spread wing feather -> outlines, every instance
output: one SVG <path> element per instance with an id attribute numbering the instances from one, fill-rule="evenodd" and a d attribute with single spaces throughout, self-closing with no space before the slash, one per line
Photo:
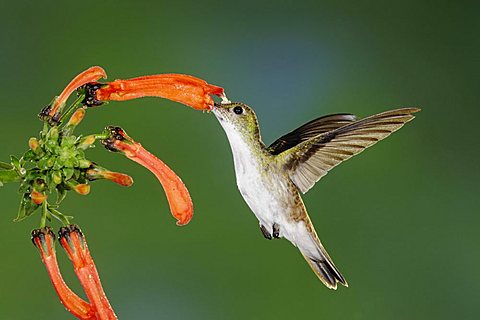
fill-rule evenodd
<path id="1" fill-rule="evenodd" d="M 399 109 L 385 112 L 359 120 L 320 134 L 300 143 L 293 147 L 284 151 L 284 164 L 289 173 L 291 179 L 301 192 L 305 193 L 321 178 L 327 174 L 334 167 L 388 136 L 395 131 L 399 129 L 406 123 L 414 118 L 413 113 L 420 111 L 420 109 L 411 107 Z"/>
<path id="2" fill-rule="evenodd" d="M 332 115 L 322 116 L 307 123 L 289 133 L 286 134 L 275 141 L 268 147 L 268 150 L 271 154 L 276 155 L 297 145 L 302 142 L 326 132 L 331 131 L 356 121 L 355 115 L 349 114 L 334 114 Z"/>

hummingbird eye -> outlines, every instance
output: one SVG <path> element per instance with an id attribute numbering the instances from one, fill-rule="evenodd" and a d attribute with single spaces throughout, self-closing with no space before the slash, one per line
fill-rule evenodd
<path id="1" fill-rule="evenodd" d="M 243 108 L 239 106 L 237 106 L 233 108 L 233 112 L 238 115 L 242 114 L 243 112 Z"/>

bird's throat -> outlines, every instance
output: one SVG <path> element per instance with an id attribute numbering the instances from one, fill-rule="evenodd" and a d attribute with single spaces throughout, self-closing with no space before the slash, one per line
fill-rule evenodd
<path id="1" fill-rule="evenodd" d="M 249 136 L 239 130 L 239 129 L 227 122 L 221 120 L 221 124 L 227 136 L 232 152 L 234 160 L 235 168 L 237 175 L 244 173 L 248 170 L 258 170 L 260 165 L 264 162 L 264 150 L 262 150 L 262 145 L 260 141 L 254 137 Z"/>

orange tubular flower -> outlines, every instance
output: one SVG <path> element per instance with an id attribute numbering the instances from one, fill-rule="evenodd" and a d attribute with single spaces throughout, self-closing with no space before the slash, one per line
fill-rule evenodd
<path id="1" fill-rule="evenodd" d="M 106 79 L 107 76 L 103 68 L 97 66 L 93 66 L 76 76 L 67 86 L 62 92 L 54 101 L 47 112 L 50 117 L 54 117 L 59 109 L 63 108 L 67 100 L 73 91 L 87 83 L 96 81 L 102 78 Z"/>
<path id="2" fill-rule="evenodd" d="M 160 74 L 156 75 L 146 76 L 124 80 L 116 80 L 112 82 L 104 84 L 90 84 L 94 90 L 86 90 L 95 96 L 90 98 L 90 101 L 94 101 L 93 105 L 101 104 L 101 102 L 110 100 L 121 101 L 149 96 L 154 97 L 160 97 L 175 101 L 199 110 L 212 110 L 214 103 L 211 94 L 224 98 L 224 88 L 209 84 L 203 80 L 192 76 L 180 74 Z M 88 103 L 88 93 L 86 102 Z"/>
<path id="3" fill-rule="evenodd" d="M 59 240 L 74 266 L 74 270 L 82 285 L 88 298 L 92 305 L 94 305 L 97 317 L 102 320 L 116 320 L 117 318 L 103 290 L 97 270 L 89 251 L 83 234 L 77 225 L 71 225 L 67 227 L 62 227 L 59 232 Z"/>
<path id="4" fill-rule="evenodd" d="M 48 273 L 52 283 L 62 303 L 69 312 L 79 319 L 86 320 L 90 319 L 92 320 L 97 319 L 94 308 L 90 304 L 79 297 L 67 286 L 62 277 L 57 262 L 54 244 L 55 236 L 51 228 L 47 227 L 46 228 L 38 229 L 32 231 L 32 241 L 39 250 L 41 255 L 42 261 L 46 267 Z"/>
<path id="5" fill-rule="evenodd" d="M 87 179 L 91 181 L 100 179 L 104 179 L 109 180 L 123 186 L 130 187 L 133 183 L 133 179 L 129 176 L 125 174 L 116 172 L 109 171 L 103 168 L 97 166 L 93 166 L 86 171 Z"/>
<path id="6" fill-rule="evenodd" d="M 143 166 L 152 172 L 157 178 L 165 191 L 172 215 L 177 219 L 177 225 L 181 226 L 189 223 L 193 215 L 193 204 L 189 193 L 186 187 L 180 178 L 166 164 L 142 147 L 140 143 L 136 142 L 126 134 L 124 130 L 118 127 L 107 127 L 107 131 L 109 132 L 110 138 L 102 141 L 106 148 L 112 151 L 121 152 L 128 158 Z"/>

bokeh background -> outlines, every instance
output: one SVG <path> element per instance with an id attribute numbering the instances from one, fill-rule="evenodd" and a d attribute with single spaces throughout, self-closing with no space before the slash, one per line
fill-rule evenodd
<path id="1" fill-rule="evenodd" d="M 131 135 L 172 167 L 188 186 L 195 204 L 195 217 L 186 227 L 177 227 L 169 212 L 162 188 L 148 171 L 120 156 L 96 147 L 88 157 L 112 169 L 132 174 L 136 184 L 129 189 L 105 182 L 94 183 L 89 196 L 70 195 L 62 210 L 72 215 L 85 232 L 109 297 L 120 319 L 477 319 L 480 313 L 479 194 L 479 57 L 480 8 L 472 1 L 275 1 L 173 1 L 2 1 L 0 9 L 0 159 L 6 161 L 10 154 L 20 154 L 26 149 L 28 137 L 35 136 L 42 127 L 35 114 L 79 72 L 92 65 L 104 66 L 111 80 L 155 73 L 189 73 L 224 87 L 232 100 L 243 101 L 256 109 L 266 144 L 310 119 L 329 113 L 350 112 L 362 117 L 401 106 L 422 106 L 418 118 L 385 141 L 335 169 L 303 197 L 319 234 L 351 287 L 327 290 L 310 270 L 297 250 L 286 241 L 265 241 L 258 228 L 258 223 L 237 192 L 229 143 L 213 115 L 205 114 L 169 101 L 151 98 L 119 103 L 89 111 L 79 130 L 84 133 L 98 132 L 108 124 L 122 125 Z M 35 248 L 30 243 L 30 231 L 38 225 L 39 215 L 18 224 L 12 222 L 17 210 L 17 185 L 5 185 L 0 191 L 0 320 L 43 319 L 73 319 L 59 303 Z M 65 254 L 58 249 L 61 268 L 72 287 L 81 291 Z"/>

